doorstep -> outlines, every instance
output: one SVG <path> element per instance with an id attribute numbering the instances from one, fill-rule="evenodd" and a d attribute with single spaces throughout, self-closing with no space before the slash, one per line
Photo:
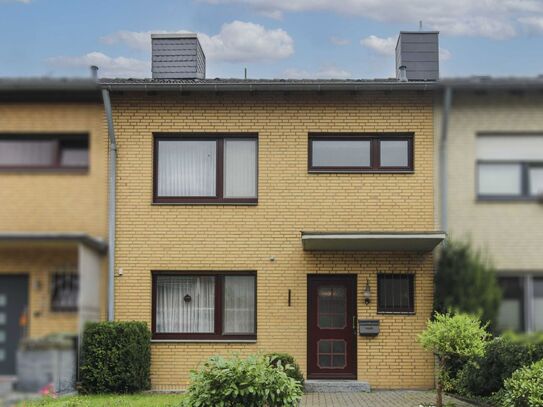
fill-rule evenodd
<path id="1" fill-rule="evenodd" d="M 304 389 L 305 393 L 351 393 L 370 392 L 370 385 L 366 382 L 354 380 L 306 380 L 305 382 Z"/>
<path id="2" fill-rule="evenodd" d="M 17 378 L 16 376 L 0 375 L 0 397 L 7 394 L 11 393 L 13 390 L 14 383 L 16 382 Z"/>

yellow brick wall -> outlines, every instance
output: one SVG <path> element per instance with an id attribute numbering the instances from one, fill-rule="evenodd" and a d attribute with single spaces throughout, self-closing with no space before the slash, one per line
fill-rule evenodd
<path id="1" fill-rule="evenodd" d="M 383 332 L 375 339 L 358 338 L 358 380 L 368 380 L 372 386 L 385 388 L 427 388 L 433 386 L 433 359 L 414 342 L 431 312 L 433 263 L 431 254 L 373 253 L 317 253 L 302 251 L 300 231 L 434 231 L 432 96 L 424 93 L 374 93 L 353 94 L 193 95 L 113 95 L 114 120 L 119 144 L 116 267 L 123 269 L 123 275 L 116 277 L 116 319 L 151 321 L 151 270 L 257 270 L 258 338 L 256 344 L 156 343 L 152 345 L 152 379 L 154 388 L 178 388 L 186 386 L 190 369 L 212 354 L 247 353 L 258 351 L 289 351 L 306 369 L 307 273 L 358 273 L 358 313 L 360 318 L 375 317 L 376 272 L 416 272 L 416 316 L 380 316 Z M 152 205 L 152 132 L 259 132 L 259 201 L 257 206 Z M 411 174 L 307 174 L 307 138 L 310 131 L 334 132 L 415 132 L 415 172 Z M 373 303 L 366 307 L 361 296 L 368 276 L 373 290 Z M 292 307 L 287 306 L 288 289 L 292 289 Z"/>
<path id="2" fill-rule="evenodd" d="M 476 200 L 476 136 L 478 132 L 509 132 L 513 133 L 532 132 L 543 133 L 543 98 L 540 93 L 528 92 L 521 94 L 511 94 L 507 92 L 494 92 L 486 94 L 476 94 L 472 92 L 456 92 L 453 96 L 453 103 L 449 120 L 448 145 L 448 219 L 450 238 L 468 239 L 475 245 L 489 255 L 497 269 L 508 272 L 542 270 L 543 254 L 541 247 L 543 240 L 543 206 L 535 202 L 481 202 Z M 436 146 L 439 141 L 441 125 L 441 105 L 437 104 L 435 111 Z"/>
<path id="3" fill-rule="evenodd" d="M 89 133 L 89 172 L 72 172 L 0 171 L 0 232 L 82 232 L 107 240 L 107 129 L 102 105 L 98 103 L 0 103 L 0 133 Z M 29 299 L 30 335 L 35 337 L 54 332 L 77 332 L 77 316 L 73 313 L 53 313 L 49 311 L 50 298 L 49 293 L 50 273 L 60 266 L 68 264 L 77 268 L 77 246 L 69 249 L 46 245 L 36 246 L 26 244 L 2 243 L 0 247 L 0 274 L 13 273 L 25 273 L 30 275 Z M 102 318 L 106 318 L 106 303 L 107 265 L 104 257 L 102 267 Z M 38 291 L 33 283 L 39 279 L 43 287 Z"/>

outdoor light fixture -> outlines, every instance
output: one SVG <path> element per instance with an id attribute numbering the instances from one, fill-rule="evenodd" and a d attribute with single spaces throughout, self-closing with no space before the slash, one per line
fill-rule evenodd
<path id="1" fill-rule="evenodd" d="M 364 292 L 364 301 L 366 305 L 369 305 L 371 300 L 371 292 L 369 283 L 369 279 L 367 278 L 366 286 Z"/>
<path id="2" fill-rule="evenodd" d="M 189 303 L 192 299 L 190 295 L 188 294 L 184 296 L 184 301 L 187 303 Z"/>

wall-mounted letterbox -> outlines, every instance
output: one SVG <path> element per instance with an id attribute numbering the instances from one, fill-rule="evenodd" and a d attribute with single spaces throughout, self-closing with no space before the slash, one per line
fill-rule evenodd
<path id="1" fill-rule="evenodd" d="M 362 336 L 376 336 L 378 335 L 380 331 L 380 327 L 379 320 L 359 320 L 359 335 Z"/>

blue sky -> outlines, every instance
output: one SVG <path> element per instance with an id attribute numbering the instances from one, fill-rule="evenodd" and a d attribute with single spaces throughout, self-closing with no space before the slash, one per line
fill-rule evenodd
<path id="1" fill-rule="evenodd" d="M 543 0 L 237 0 L 0 0 L 0 76 L 89 76 L 89 66 L 94 63 L 100 67 L 100 76 L 115 77 L 150 77 L 150 32 L 166 32 L 187 31 L 198 32 L 207 57 L 207 77 L 242 77 L 245 66 L 251 78 L 380 78 L 394 76 L 394 44 L 399 30 L 416 30 L 421 19 L 424 29 L 440 30 L 441 76 L 489 75 L 502 76 L 531 76 L 543 74 Z"/>

